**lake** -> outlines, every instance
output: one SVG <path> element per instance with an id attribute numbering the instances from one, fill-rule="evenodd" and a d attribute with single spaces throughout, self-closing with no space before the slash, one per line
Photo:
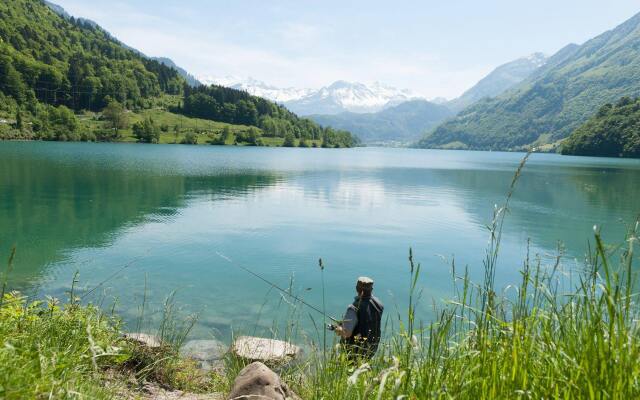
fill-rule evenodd
<path id="1" fill-rule="evenodd" d="M 423 290 L 419 318 L 427 322 L 431 317 L 431 303 L 440 304 L 452 295 L 451 263 L 454 258 L 458 269 L 468 266 L 472 278 L 480 283 L 494 204 L 502 205 L 522 153 L 439 151 L 380 148 L 334 149 L 298 149 L 164 145 L 0 142 L 0 258 L 3 266 L 14 243 L 17 248 L 14 271 L 10 274 L 10 287 L 34 296 L 51 295 L 65 300 L 77 271 L 76 293 L 81 296 L 94 288 L 83 300 L 96 302 L 106 309 L 115 308 L 130 329 L 137 327 L 142 303 L 145 307 L 143 328 L 150 330 L 158 323 L 163 301 L 175 290 L 174 305 L 179 316 L 196 313 L 200 316 L 191 336 L 197 339 L 215 336 L 228 341 L 232 330 L 264 334 L 274 327 L 284 333 L 287 321 L 296 320 L 300 333 L 314 334 L 313 323 L 322 324 L 322 318 L 310 309 L 291 306 L 292 301 L 237 266 L 241 265 L 284 287 L 290 288 L 310 303 L 322 307 L 322 286 L 318 259 L 323 258 L 327 313 L 339 316 L 353 297 L 356 277 L 366 275 L 376 279 L 375 292 L 386 305 L 387 316 L 407 306 L 409 247 L 424 270 L 418 286 Z M 640 211 L 640 161 L 533 154 L 518 183 L 506 222 L 496 281 L 499 288 L 518 281 L 529 241 L 531 254 L 548 264 L 561 249 L 563 269 L 569 270 L 581 265 L 595 224 L 601 227 L 606 240 L 617 244 Z"/>

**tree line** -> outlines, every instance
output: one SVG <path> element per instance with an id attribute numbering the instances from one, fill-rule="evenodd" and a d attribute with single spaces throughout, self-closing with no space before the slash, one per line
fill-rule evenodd
<path id="1" fill-rule="evenodd" d="M 282 106 L 263 98 L 253 96 L 245 91 L 214 85 L 191 88 L 185 85 L 184 92 L 184 101 L 181 107 L 176 107 L 173 111 L 189 116 L 234 124 L 253 126 L 260 128 L 263 136 L 285 138 L 285 145 L 291 144 L 293 139 L 308 141 L 321 140 L 325 147 L 351 147 L 357 145 L 359 141 L 348 132 L 329 128 L 324 128 L 309 119 L 299 117 Z"/>

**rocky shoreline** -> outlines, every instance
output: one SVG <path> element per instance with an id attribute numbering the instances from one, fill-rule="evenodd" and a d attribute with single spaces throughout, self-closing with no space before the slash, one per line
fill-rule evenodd
<path id="1" fill-rule="evenodd" d="M 214 371 L 219 374 L 225 374 L 225 359 L 229 354 L 247 364 L 236 377 L 231 392 L 226 397 L 221 393 L 197 394 L 180 391 L 171 391 L 149 382 L 144 383 L 142 390 L 144 398 L 166 400 L 175 399 L 198 400 L 214 400 L 229 399 L 238 400 L 247 399 L 300 400 L 299 396 L 295 394 L 273 369 L 281 368 L 300 359 L 303 353 L 301 348 L 286 341 L 248 336 L 240 336 L 234 340 L 230 347 L 217 340 L 191 340 L 184 343 L 179 352 L 181 357 L 194 361 L 200 371 L 204 374 Z M 162 343 L 158 336 L 137 332 L 122 335 L 125 339 L 152 350 L 162 348 Z"/>

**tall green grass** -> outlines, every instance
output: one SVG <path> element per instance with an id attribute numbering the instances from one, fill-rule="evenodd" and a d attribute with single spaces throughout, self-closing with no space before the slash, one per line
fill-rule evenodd
<path id="1" fill-rule="evenodd" d="M 526 156 L 515 173 L 504 207 L 496 208 L 489 229 L 490 239 L 485 256 L 483 281 L 477 284 L 471 281 L 467 270 L 460 276 L 453 265 L 454 293 L 452 299 L 434 308 L 435 322 L 416 321 L 415 307 L 421 300 L 417 288 L 421 275 L 428 274 L 415 260 L 410 250 L 407 274 L 408 309 L 391 325 L 395 326 L 373 359 L 354 363 L 336 346 L 325 359 L 321 352 L 313 351 L 306 363 L 280 371 L 302 397 L 310 399 L 625 399 L 640 398 L 640 331 L 638 325 L 637 294 L 634 289 L 634 247 L 638 241 L 638 223 L 630 229 L 621 245 L 605 246 L 599 230 L 594 231 L 594 246 L 578 271 L 562 271 L 560 254 L 548 265 L 527 252 L 521 270 L 521 281 L 507 290 L 496 290 L 495 279 L 503 227 L 510 200 L 526 161 Z"/>
<path id="2" fill-rule="evenodd" d="M 489 229 L 490 239 L 484 262 L 484 280 L 479 284 L 472 283 L 466 269 L 461 277 L 452 267 L 455 293 L 452 299 L 434 310 L 437 318 L 426 326 L 416 324 L 416 284 L 424 272 L 410 253 L 407 273 L 408 309 L 374 359 L 353 364 L 338 350 L 333 351 L 327 361 L 313 356 L 304 366 L 286 371 L 295 388 L 304 398 L 323 399 L 571 399 L 640 399 L 640 331 L 638 325 L 637 294 L 634 290 L 634 247 L 638 241 L 638 223 L 629 231 L 622 245 L 613 247 L 605 245 L 598 230 L 594 232 L 594 247 L 585 261 L 583 269 L 571 272 L 571 280 L 559 273 L 560 255 L 549 265 L 543 265 L 541 259 L 526 255 L 519 284 L 506 291 L 496 291 L 495 277 L 504 221 L 512 194 L 526 161 L 526 156 L 515 175 L 504 206 L 496 209 Z M 571 288 L 563 291 L 567 281 L 578 282 Z"/>
<path id="3" fill-rule="evenodd" d="M 117 316 L 106 314 L 93 304 L 81 305 L 75 291 L 77 280 L 75 275 L 68 301 L 63 304 L 59 300 L 49 297 L 44 301 L 32 301 L 16 292 L 4 293 L 0 305 L 0 399 L 79 399 L 83 398 L 98 399 L 120 398 L 135 395 L 146 380 L 165 388 L 201 392 L 212 391 L 217 383 L 197 369 L 195 362 L 179 357 L 179 348 L 195 322 L 193 318 L 179 318 L 175 315 L 173 294 L 167 297 L 162 309 L 162 318 L 158 331 L 161 347 L 153 348 L 123 338 L 121 321 Z"/>
<path id="4" fill-rule="evenodd" d="M 15 293 L 4 294 L 4 303 L 0 309 L 0 398 L 6 399 L 67 398 L 80 398 L 87 395 L 97 399 L 111 398 L 112 390 L 105 387 L 101 371 L 104 366 L 120 363 L 122 354 L 117 346 L 119 342 L 119 324 L 101 314 L 95 307 L 81 307 L 70 304 L 62 308 L 58 301 L 50 298 L 47 302 L 35 302 L 27 303 L 26 299 Z"/>

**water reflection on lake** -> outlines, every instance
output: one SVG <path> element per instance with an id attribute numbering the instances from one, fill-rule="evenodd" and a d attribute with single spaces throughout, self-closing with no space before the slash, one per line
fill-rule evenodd
<path id="1" fill-rule="evenodd" d="M 420 283 L 424 290 L 420 317 L 430 319 L 430 303 L 451 295 L 450 260 L 455 256 L 457 266 L 468 266 L 473 279 L 482 279 L 482 261 L 494 204 L 502 204 L 522 154 L 365 148 L 346 150 L 120 145 L 122 144 L 0 143 L 0 256 L 5 259 L 12 244 L 17 244 L 16 269 L 11 278 L 11 286 L 27 292 L 65 296 L 75 272 L 80 271 L 80 292 L 108 278 L 123 265 L 132 264 L 95 292 L 106 307 L 117 299 L 117 310 L 133 325 L 141 306 L 146 279 L 148 307 L 156 311 L 169 292 L 177 290 L 176 301 L 184 313 L 197 312 L 201 316 L 193 336 L 228 335 L 230 328 L 263 330 L 289 317 L 289 304 L 265 285 L 217 255 L 223 254 L 285 287 L 290 284 L 311 303 L 321 304 L 318 258 L 322 257 L 326 265 L 327 309 L 339 315 L 351 297 L 356 276 L 369 275 L 376 279 L 376 291 L 391 310 L 405 305 L 408 248 L 412 247 L 425 272 Z M 529 238 L 532 253 L 549 259 L 562 241 L 567 269 L 583 256 L 594 225 L 600 225 L 610 241 L 621 241 L 625 223 L 632 223 L 640 209 L 640 161 L 584 158 L 534 154 L 521 177 L 507 219 L 497 282 L 501 286 L 517 281 Z M 307 309 L 297 317 L 302 328 L 313 331 Z M 160 317 L 150 311 L 149 319 Z"/>

